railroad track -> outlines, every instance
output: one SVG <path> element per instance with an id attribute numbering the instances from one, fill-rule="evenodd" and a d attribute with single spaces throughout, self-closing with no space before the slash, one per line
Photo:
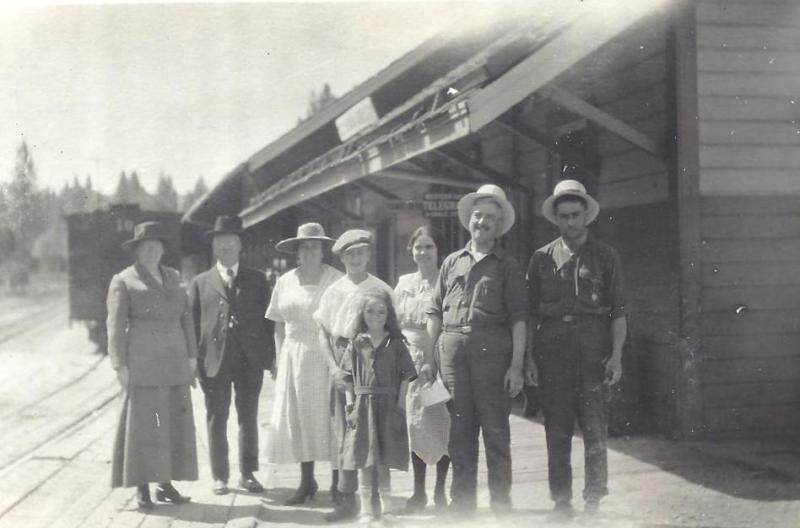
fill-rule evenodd
<path id="1" fill-rule="evenodd" d="M 49 299 L 45 304 L 30 304 L 17 307 L 11 309 L 0 317 L 0 344 L 38 328 L 52 323 L 55 316 L 60 314 L 64 302 L 63 298 Z"/>

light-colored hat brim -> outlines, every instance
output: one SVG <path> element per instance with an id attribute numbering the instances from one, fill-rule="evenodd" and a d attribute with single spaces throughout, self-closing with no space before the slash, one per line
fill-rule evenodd
<path id="1" fill-rule="evenodd" d="M 369 242 L 363 241 L 349 245 L 335 253 L 337 255 L 341 255 L 352 249 L 363 247 L 371 247 L 373 243 Z"/>
<path id="2" fill-rule="evenodd" d="M 500 235 L 506 234 L 511 228 L 515 221 L 515 212 L 513 206 L 508 200 L 491 193 L 472 192 L 467 194 L 460 199 L 457 206 L 459 219 L 464 228 L 469 229 L 469 219 L 472 213 L 472 208 L 475 201 L 480 198 L 490 198 L 496 201 L 500 205 L 503 212 L 503 224 Z"/>
<path id="3" fill-rule="evenodd" d="M 308 236 L 306 237 L 293 237 L 278 242 L 275 247 L 278 251 L 289 253 L 295 253 L 297 244 L 303 241 L 317 241 L 335 243 L 334 239 L 324 236 Z"/>
<path id="4" fill-rule="evenodd" d="M 554 204 L 557 199 L 564 196 L 575 196 L 586 201 L 587 209 L 587 224 L 592 223 L 598 217 L 600 210 L 599 204 L 593 197 L 588 194 L 575 191 L 564 191 L 564 192 L 548 197 L 544 202 L 542 206 L 542 213 L 545 218 L 553 224 L 558 224 L 555 214 Z"/>

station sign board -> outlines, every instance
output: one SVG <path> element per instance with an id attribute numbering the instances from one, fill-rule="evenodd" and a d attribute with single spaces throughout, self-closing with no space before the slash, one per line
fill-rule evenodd
<path id="1" fill-rule="evenodd" d="M 451 193 L 427 193 L 424 198 L 423 205 L 423 209 L 425 217 L 430 218 L 442 218 L 457 217 L 457 207 L 458 201 L 463 194 Z"/>

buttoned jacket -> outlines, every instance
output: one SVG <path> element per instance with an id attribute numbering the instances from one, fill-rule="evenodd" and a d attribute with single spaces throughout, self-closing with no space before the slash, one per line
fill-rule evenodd
<path id="1" fill-rule="evenodd" d="M 198 347 L 200 376 L 216 377 L 231 339 L 236 339 L 250 367 L 261 370 L 271 368 L 274 357 L 274 347 L 271 322 L 265 316 L 271 293 L 265 274 L 240 264 L 232 289 L 227 290 L 216 266 L 196 276 L 190 286 L 189 295 Z"/>
<path id="2" fill-rule="evenodd" d="M 129 385 L 134 386 L 159 386 L 188 384 L 192 378 L 188 358 L 197 356 L 196 340 L 186 293 L 181 284 L 179 271 L 165 266 L 160 266 L 162 283 L 158 282 L 142 265 L 134 264 L 114 276 L 110 283 L 107 301 L 108 352 L 111 363 L 115 370 L 125 365 L 129 370 Z"/>

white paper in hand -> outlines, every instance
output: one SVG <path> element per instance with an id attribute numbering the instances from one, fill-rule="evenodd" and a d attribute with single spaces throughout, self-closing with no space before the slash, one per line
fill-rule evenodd
<path id="1" fill-rule="evenodd" d="M 421 404 L 425 407 L 449 401 L 452 398 L 450 394 L 439 377 L 438 377 L 433 381 L 435 382 L 424 385 L 420 390 L 419 396 Z"/>

